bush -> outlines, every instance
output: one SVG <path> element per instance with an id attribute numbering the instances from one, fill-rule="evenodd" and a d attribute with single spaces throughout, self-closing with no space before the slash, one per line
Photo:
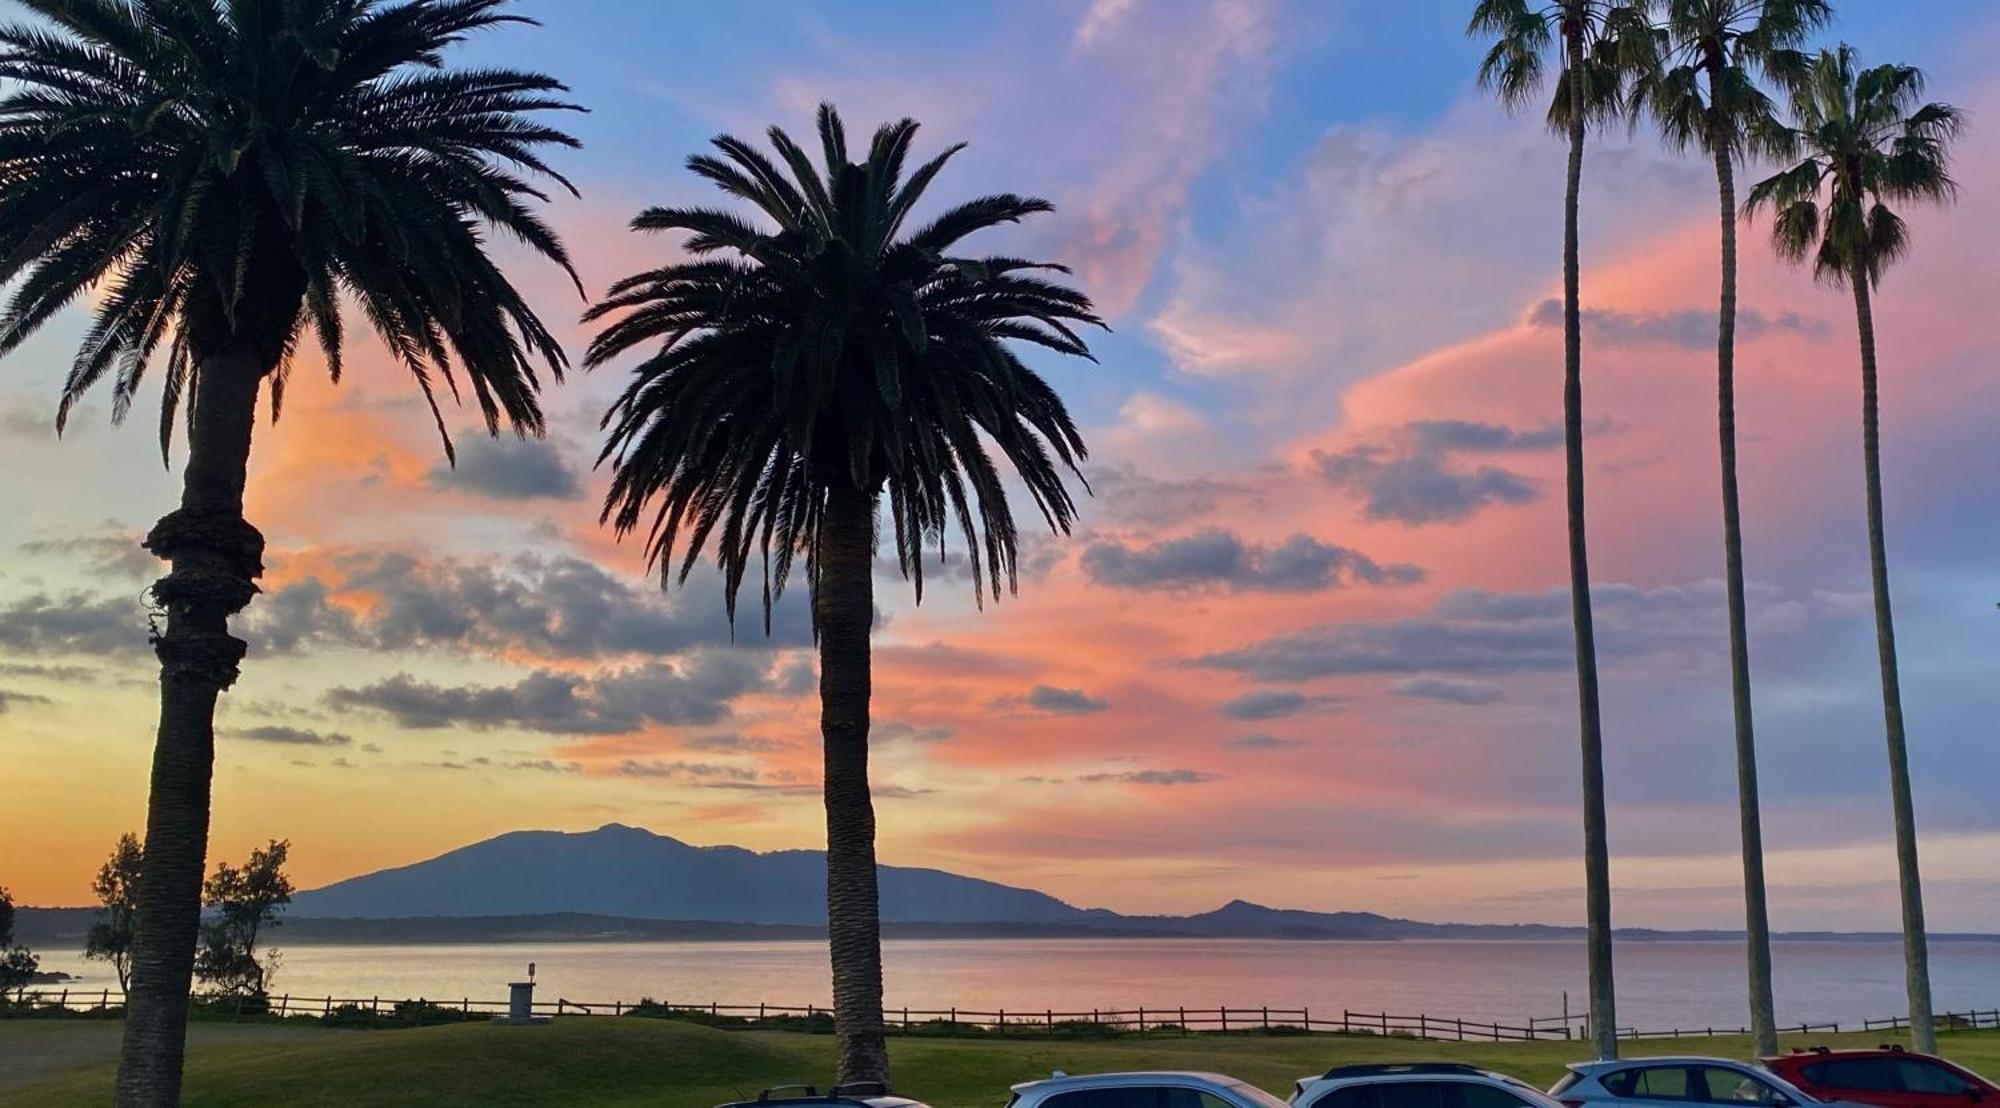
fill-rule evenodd
<path id="1" fill-rule="evenodd" d="M 469 1011 L 463 1008 L 439 1005 L 423 999 L 396 1002 L 391 1020 L 396 1026 L 418 1026 L 475 1021 L 485 1021 L 493 1018 L 491 1013 Z"/>

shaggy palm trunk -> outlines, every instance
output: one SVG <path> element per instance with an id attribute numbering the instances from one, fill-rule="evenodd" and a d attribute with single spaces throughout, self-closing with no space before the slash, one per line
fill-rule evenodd
<path id="1" fill-rule="evenodd" d="M 1590 999 L 1589 1027 L 1597 1057 L 1608 1060 L 1618 1056 L 1610 908 L 1610 889 L 1600 707 L 1586 538 L 1581 371 L 1579 201 L 1585 134 L 1585 103 L 1583 83 L 1577 73 L 1584 57 L 1581 28 L 1573 25 L 1566 33 L 1571 104 L 1565 203 L 1564 273 L 1564 376 L 1563 411 L 1565 440 L 1568 542 L 1580 720 L 1585 837 L 1588 986 Z"/>
<path id="2" fill-rule="evenodd" d="M 875 544 L 875 502 L 871 492 L 840 487 L 830 491 L 818 539 L 813 603 L 819 646 L 827 847 L 828 924 L 839 1082 L 888 1082 L 889 1070 L 885 1036 L 874 816 L 868 779 L 871 678 L 872 575 Z"/>
<path id="3" fill-rule="evenodd" d="M 1901 902 L 1906 983 L 1914 1048 L 1926 1054 L 1936 1051 L 1919 862 L 1887 565 L 1880 456 L 1877 363 L 1869 279 L 1859 267 L 1849 278 L 1854 291 L 1862 362 L 1864 453 L 1871 568 Z"/>
<path id="4" fill-rule="evenodd" d="M 1774 1000 L 1749 661 L 1735 423 L 1734 342 L 1737 301 L 1737 244 L 1732 155 L 1725 149 L 1715 154 L 1721 217 L 1721 285 L 1717 351 L 1718 413 L 1731 671 L 1746 928 L 1748 998 L 1754 1047 L 1759 1058 L 1778 1052 Z"/>
<path id="5" fill-rule="evenodd" d="M 224 352 L 198 360 L 181 505 L 156 524 L 144 544 L 172 567 L 151 589 L 166 623 L 153 644 L 161 664 L 161 708 L 149 791 L 144 866 L 139 877 L 132 971 L 115 1101 L 122 1108 L 178 1105 L 192 968 L 196 947 L 208 830 L 216 698 L 235 681 L 247 646 L 229 633 L 228 619 L 252 599 L 261 570 L 262 538 L 242 517 L 243 495 L 259 379 L 257 359 L 241 352 Z"/>

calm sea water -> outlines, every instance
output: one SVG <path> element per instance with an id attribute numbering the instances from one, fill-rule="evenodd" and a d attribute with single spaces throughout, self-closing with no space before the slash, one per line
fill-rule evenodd
<path id="1" fill-rule="evenodd" d="M 1562 942 L 1320 942 L 1184 939 L 1106 939 L 1098 940 L 898 940 L 885 943 L 886 1001 L 893 1007 L 1021 1011 L 1197 1007 L 1310 1007 L 1316 1019 L 1348 1009 L 1514 1022 L 1561 1013 L 1565 989 L 1574 1008 L 1584 1006 L 1584 954 L 1581 944 Z M 825 1005 L 830 998 L 823 948 L 808 942 L 657 943 L 295 946 L 284 950 L 273 992 L 304 996 L 504 999 L 506 984 L 537 963 L 538 998 L 599 1002 L 652 998 L 680 1003 Z M 1616 949 L 1621 1024 L 1648 1029 L 1739 1026 L 1744 1022 L 1742 947 L 1728 942 L 1623 943 Z M 1776 989 L 1781 1023 L 1846 1023 L 1898 1013 L 1904 1006 L 1899 947 L 1895 943 L 1803 942 L 1775 946 Z M 2000 1008 L 2000 943 L 1935 943 L 1931 952 L 1936 1003 L 1946 1009 Z M 43 965 L 84 976 L 78 988 L 103 987 L 109 976 L 104 965 L 48 952 Z"/>

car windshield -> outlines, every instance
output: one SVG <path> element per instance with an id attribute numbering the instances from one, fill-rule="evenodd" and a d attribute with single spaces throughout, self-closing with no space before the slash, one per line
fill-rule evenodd
<path id="1" fill-rule="evenodd" d="M 1233 1092 L 1261 1108 L 1290 1108 L 1287 1102 L 1259 1088 L 1243 1082 L 1237 1082 L 1227 1087 Z"/>

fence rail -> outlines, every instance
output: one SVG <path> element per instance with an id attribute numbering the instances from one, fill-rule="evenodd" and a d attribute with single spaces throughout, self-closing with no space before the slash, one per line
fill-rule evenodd
<path id="1" fill-rule="evenodd" d="M 1587 1038 L 1588 1013 L 1522 1019 L 1518 1022 L 1347 1010 L 1314 1012 L 1309 1007 L 1141 1007 L 1121 1009 L 1059 1010 L 980 1010 L 956 1008 L 894 1008 L 884 1011 L 888 1024 L 901 1028 L 961 1028 L 1005 1034 L 1088 1030 L 1211 1033 L 1287 1031 L 1298 1033 L 1394 1036 L 1436 1041 L 1543 1041 Z M 506 1014 L 510 1005 L 504 1000 L 360 997 L 304 997 L 287 994 L 258 1001 L 197 1000 L 223 1015 L 332 1018 L 372 1025 L 387 1021 L 423 1024 Z M 828 1006 L 810 1005 L 574 1001 L 561 997 L 532 1004 L 535 1016 L 619 1016 L 638 1009 L 750 1022 L 826 1019 L 832 1014 Z M 23 990 L 16 996 L 30 1007 L 104 1013 L 123 1005 L 124 995 L 116 990 Z M 1747 1027 L 1677 1027 L 1653 1029 L 1619 1028 L 1618 1038 L 1635 1039 L 1748 1035 Z M 1892 1016 L 1853 1024 L 1809 1023 L 1780 1028 L 1782 1032 L 1806 1034 L 1903 1029 L 1908 1017 Z M 1948 1029 L 2000 1029 L 2000 1009 L 1939 1013 L 1938 1026 Z"/>

